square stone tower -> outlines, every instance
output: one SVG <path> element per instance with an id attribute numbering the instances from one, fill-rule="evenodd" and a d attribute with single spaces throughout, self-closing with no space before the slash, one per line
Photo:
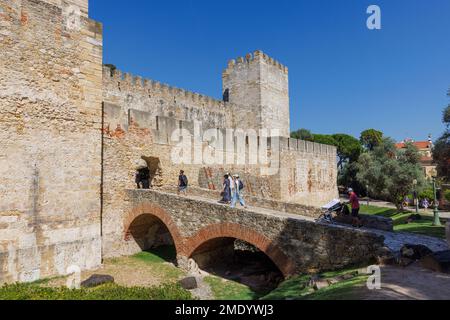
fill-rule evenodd
<path id="1" fill-rule="evenodd" d="M 284 66 L 260 51 L 256 51 L 252 54 L 247 54 L 245 58 L 241 57 L 236 60 L 231 60 L 222 75 L 223 83 L 224 100 L 235 105 L 234 114 L 233 114 L 235 126 L 242 129 L 280 129 L 280 136 L 286 137 L 290 136 L 289 84 L 288 77 L 288 68 Z"/>

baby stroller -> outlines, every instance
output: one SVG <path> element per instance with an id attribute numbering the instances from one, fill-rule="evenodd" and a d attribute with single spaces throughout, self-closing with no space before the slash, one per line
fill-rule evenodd
<path id="1" fill-rule="evenodd" d="M 321 208 L 324 210 L 324 213 L 320 215 L 316 222 L 322 222 L 334 224 L 335 222 L 333 216 L 334 213 L 336 216 L 345 215 L 349 215 L 350 213 L 346 203 L 342 203 L 340 200 L 336 199 Z"/>

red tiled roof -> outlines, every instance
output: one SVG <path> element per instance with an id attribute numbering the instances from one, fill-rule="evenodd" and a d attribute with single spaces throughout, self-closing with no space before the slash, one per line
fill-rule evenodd
<path id="1" fill-rule="evenodd" d="M 427 141 L 418 141 L 416 142 L 412 142 L 412 144 L 416 146 L 419 149 L 430 149 L 432 144 L 431 142 Z M 397 143 L 396 146 L 399 149 L 405 148 L 406 147 L 406 143 L 402 142 L 403 143 Z"/>

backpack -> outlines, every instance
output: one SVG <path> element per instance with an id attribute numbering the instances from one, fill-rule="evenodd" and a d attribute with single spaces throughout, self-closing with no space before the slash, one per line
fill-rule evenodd
<path id="1" fill-rule="evenodd" d="M 185 184 L 183 185 L 187 187 L 188 185 L 188 177 L 187 179 L 186 175 L 182 175 L 181 178 L 183 184 Z"/>
<path id="2" fill-rule="evenodd" d="M 242 181 L 240 179 L 239 182 L 239 190 L 240 190 L 244 189 L 244 185 Z"/>

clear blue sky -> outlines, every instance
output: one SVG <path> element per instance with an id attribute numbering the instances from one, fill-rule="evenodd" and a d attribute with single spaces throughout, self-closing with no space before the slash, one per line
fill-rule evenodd
<path id="1" fill-rule="evenodd" d="M 221 74 L 229 59 L 260 49 L 289 67 L 291 108 L 291 129 L 307 128 L 317 133 L 347 133 L 359 137 L 359 133 L 366 128 L 375 128 L 398 140 L 405 138 L 425 139 L 430 132 L 435 138 L 442 133 L 441 112 L 449 101 L 446 94 L 450 86 L 450 0 L 367 0 L 239 1 L 186 0 L 174 1 L 137 0 L 120 1 L 90 0 L 90 17 L 104 24 L 104 62 L 114 64 L 122 70 L 217 98 L 221 98 Z M 366 28 L 366 8 L 372 4 L 380 5 L 382 12 L 382 30 L 372 32 Z"/>

